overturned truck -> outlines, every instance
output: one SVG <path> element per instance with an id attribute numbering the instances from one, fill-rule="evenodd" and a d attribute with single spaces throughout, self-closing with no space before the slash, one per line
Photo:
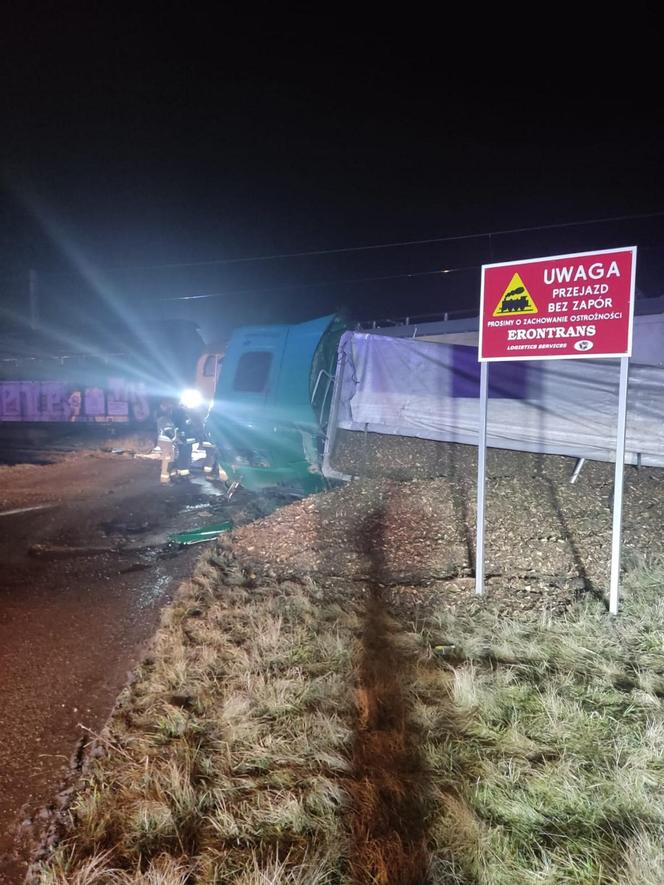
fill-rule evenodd
<path id="1" fill-rule="evenodd" d="M 477 318 L 352 331 L 337 317 L 327 316 L 304 324 L 242 327 L 233 334 L 225 354 L 208 423 L 209 432 L 218 449 L 220 462 L 231 479 L 253 491 L 278 486 L 302 495 L 325 489 L 329 480 L 348 479 L 359 471 L 345 467 L 338 451 L 355 438 L 357 450 L 366 450 L 366 434 L 408 437 L 437 442 L 477 445 L 479 406 L 479 365 L 477 361 Z M 609 461 L 614 458 L 618 384 L 618 361 L 602 360 L 501 363 L 490 367 L 489 445 L 498 448 Z M 664 303 L 661 298 L 637 302 L 629 387 L 627 442 L 627 462 L 646 466 L 664 466 Z"/>

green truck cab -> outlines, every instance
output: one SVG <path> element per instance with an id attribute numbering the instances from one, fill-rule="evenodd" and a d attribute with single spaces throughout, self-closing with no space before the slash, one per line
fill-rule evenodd
<path id="1" fill-rule="evenodd" d="M 232 335 L 225 353 L 207 425 L 211 440 L 217 447 L 219 461 L 230 479 L 253 491 L 277 487 L 303 495 L 322 490 L 328 486 L 320 470 L 339 340 L 346 325 L 333 315 L 295 325 L 270 325 L 241 327 Z"/>

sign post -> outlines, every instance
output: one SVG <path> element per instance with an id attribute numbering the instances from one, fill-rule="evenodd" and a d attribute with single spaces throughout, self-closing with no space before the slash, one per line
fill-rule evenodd
<path id="1" fill-rule="evenodd" d="M 480 367 L 480 396 L 479 400 L 480 416 L 478 451 L 477 517 L 477 529 L 475 575 L 475 595 L 484 595 L 484 549 L 486 465 L 487 433 L 488 379 L 488 362 L 482 361 Z"/>
<path id="2" fill-rule="evenodd" d="M 619 406 L 617 428 L 617 436 L 615 470 L 613 518 L 612 531 L 612 549 L 610 583 L 609 606 L 610 614 L 618 615 L 622 519 L 624 464 L 625 454 L 627 397 L 629 357 L 623 356 L 620 363 Z"/>
<path id="3" fill-rule="evenodd" d="M 495 361 L 620 358 L 620 376 L 614 495 L 611 573 L 609 601 L 611 614 L 618 614 L 623 482 L 625 450 L 628 368 L 631 353 L 636 263 L 636 247 L 621 248 L 484 265 L 482 269 L 479 345 L 478 357 L 481 363 L 478 468 L 476 572 L 476 593 L 482 595 L 484 588 L 484 524 L 488 386 L 487 363 Z"/>

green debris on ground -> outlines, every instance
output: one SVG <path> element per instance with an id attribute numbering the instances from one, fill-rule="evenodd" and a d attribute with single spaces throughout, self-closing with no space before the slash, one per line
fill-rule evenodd
<path id="1" fill-rule="evenodd" d="M 188 546 L 213 540 L 223 533 L 229 531 L 234 527 L 232 521 L 225 521 L 221 523 L 217 523 L 182 532 L 169 535 L 168 539 L 170 543 L 182 546 Z"/>

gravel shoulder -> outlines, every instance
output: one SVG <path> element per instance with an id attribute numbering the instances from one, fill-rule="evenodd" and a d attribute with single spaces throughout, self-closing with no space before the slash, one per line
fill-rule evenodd
<path id="1" fill-rule="evenodd" d="M 313 496 L 271 516 L 264 523 L 244 527 L 233 535 L 235 551 L 257 566 L 266 562 L 282 572 L 353 581 L 371 576 L 386 585 L 399 586 L 401 601 L 415 604 L 478 605 L 474 593 L 476 494 L 476 452 L 472 447 L 436 444 L 441 450 L 432 450 L 426 441 L 369 435 L 371 475 L 359 478 L 329 494 Z M 502 606 L 506 612 L 545 607 L 562 612 L 580 593 L 605 594 L 609 577 L 614 465 L 588 461 L 575 485 L 569 482 L 575 461 L 570 458 L 490 450 L 488 460 L 486 539 L 487 604 Z M 634 565 L 647 555 L 664 554 L 661 526 L 664 516 L 664 470 L 625 468 L 623 564 Z M 435 469 L 444 475 L 425 476 Z"/>

